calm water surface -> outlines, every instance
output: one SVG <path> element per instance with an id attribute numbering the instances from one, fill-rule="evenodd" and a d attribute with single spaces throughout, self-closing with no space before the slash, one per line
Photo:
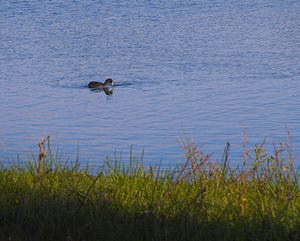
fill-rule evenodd
<path id="1" fill-rule="evenodd" d="M 104 0 L 100 1 L 0 1 L 0 159 L 6 162 L 17 159 L 18 154 L 22 160 L 31 158 L 31 153 L 37 151 L 37 142 L 41 136 L 50 135 L 53 143 L 59 147 L 67 158 L 74 159 L 78 148 L 81 161 L 99 162 L 107 155 L 118 155 L 127 156 L 131 145 L 137 153 L 145 149 L 145 160 L 169 165 L 183 160 L 183 153 L 178 142 L 181 137 L 188 136 L 200 144 L 217 159 L 221 159 L 224 145 L 228 140 L 231 144 L 232 161 L 238 162 L 242 153 L 243 131 L 246 127 L 250 144 L 260 143 L 266 136 L 268 143 L 284 141 L 287 130 L 291 131 L 295 156 L 300 155 L 300 4 L 298 0 L 225 1 L 212 0 L 192 1 L 125 1 Z M 94 92 L 85 87 L 89 81 L 101 81 L 108 77 L 116 79 L 113 96 L 106 96 L 104 92 Z"/>

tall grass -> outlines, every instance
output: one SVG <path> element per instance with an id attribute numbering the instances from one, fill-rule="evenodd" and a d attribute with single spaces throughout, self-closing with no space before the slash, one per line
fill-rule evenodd
<path id="1" fill-rule="evenodd" d="M 244 147 L 243 166 L 231 168 L 229 158 L 230 143 L 226 144 L 222 163 L 214 161 L 194 143 L 186 140 L 181 142 L 185 152 L 186 162 L 176 169 L 163 170 L 158 166 L 145 167 L 140 159 L 131 154 L 128 163 L 108 158 L 105 160 L 102 166 L 93 176 L 88 168 L 80 168 L 77 161 L 73 164 L 61 164 L 61 156 L 51 152 L 50 144 L 46 149 L 45 140 L 41 140 L 39 148 L 40 152 L 35 164 L 25 165 L 20 168 L 0 169 L 0 240 L 140 240 L 154 241 L 181 240 L 300 240 L 300 205 L 299 174 L 296 170 L 288 142 L 275 148 L 270 155 L 264 144 L 256 145 L 251 151 Z"/>

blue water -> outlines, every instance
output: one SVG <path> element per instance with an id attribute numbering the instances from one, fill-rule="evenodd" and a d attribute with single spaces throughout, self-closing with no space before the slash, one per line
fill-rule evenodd
<path id="1" fill-rule="evenodd" d="M 179 142 L 180 138 L 188 137 L 200 144 L 207 153 L 220 161 L 226 141 L 231 142 L 231 161 L 238 163 L 242 154 L 243 132 L 247 128 L 249 146 L 261 142 L 265 136 L 270 145 L 284 141 L 289 130 L 292 134 L 292 141 L 295 157 L 300 155 L 300 2 L 296 0 L 224 1 L 219 0 L 185 1 L 125 1 L 104 0 L 100 1 L 0 1 L 0 159 L 6 162 L 18 159 L 27 160 L 37 152 L 37 144 L 40 137 L 50 135 L 52 141 L 67 158 L 74 159 L 79 149 L 80 161 L 98 163 L 108 155 L 127 156 L 132 144 L 135 153 L 145 150 L 144 159 L 148 162 L 160 162 L 166 166 L 185 160 Z M 117 81 L 111 97 L 103 92 L 94 92 L 85 87 L 89 81 L 102 81 L 109 76 Z"/>

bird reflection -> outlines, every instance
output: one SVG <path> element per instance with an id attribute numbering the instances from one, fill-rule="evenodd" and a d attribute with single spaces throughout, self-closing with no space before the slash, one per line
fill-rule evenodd
<path id="1" fill-rule="evenodd" d="M 108 87 L 103 87 L 105 88 L 91 88 L 91 91 L 96 92 L 102 92 L 103 91 L 106 95 L 111 96 L 113 93 L 113 89 L 110 90 Z"/>

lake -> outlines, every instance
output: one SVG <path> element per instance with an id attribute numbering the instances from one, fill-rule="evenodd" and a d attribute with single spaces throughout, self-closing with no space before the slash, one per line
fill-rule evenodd
<path id="1" fill-rule="evenodd" d="M 104 0 L 100 1 L 1 1 L 0 9 L 0 160 L 6 163 L 19 159 L 27 160 L 37 153 L 37 144 L 42 136 L 50 135 L 54 147 L 59 149 L 67 159 L 75 159 L 78 151 L 81 163 L 90 162 L 96 165 L 108 155 L 127 157 L 131 146 L 138 156 L 144 149 L 144 160 L 148 163 L 159 163 L 166 165 L 183 162 L 183 152 L 179 143 L 180 138 L 189 138 L 201 145 L 206 152 L 218 160 L 222 159 L 223 150 L 227 140 L 231 145 L 231 162 L 239 164 L 243 150 L 243 132 L 247 129 L 249 146 L 262 142 L 266 136 L 271 151 L 272 144 L 284 141 L 290 131 L 296 159 L 300 152 L 300 3 L 296 0 L 228 1 L 215 0 L 183 1 L 126 1 Z M 109 77 L 114 79 L 116 84 L 111 95 L 93 91 L 86 87 L 89 81 L 102 81 Z"/>

